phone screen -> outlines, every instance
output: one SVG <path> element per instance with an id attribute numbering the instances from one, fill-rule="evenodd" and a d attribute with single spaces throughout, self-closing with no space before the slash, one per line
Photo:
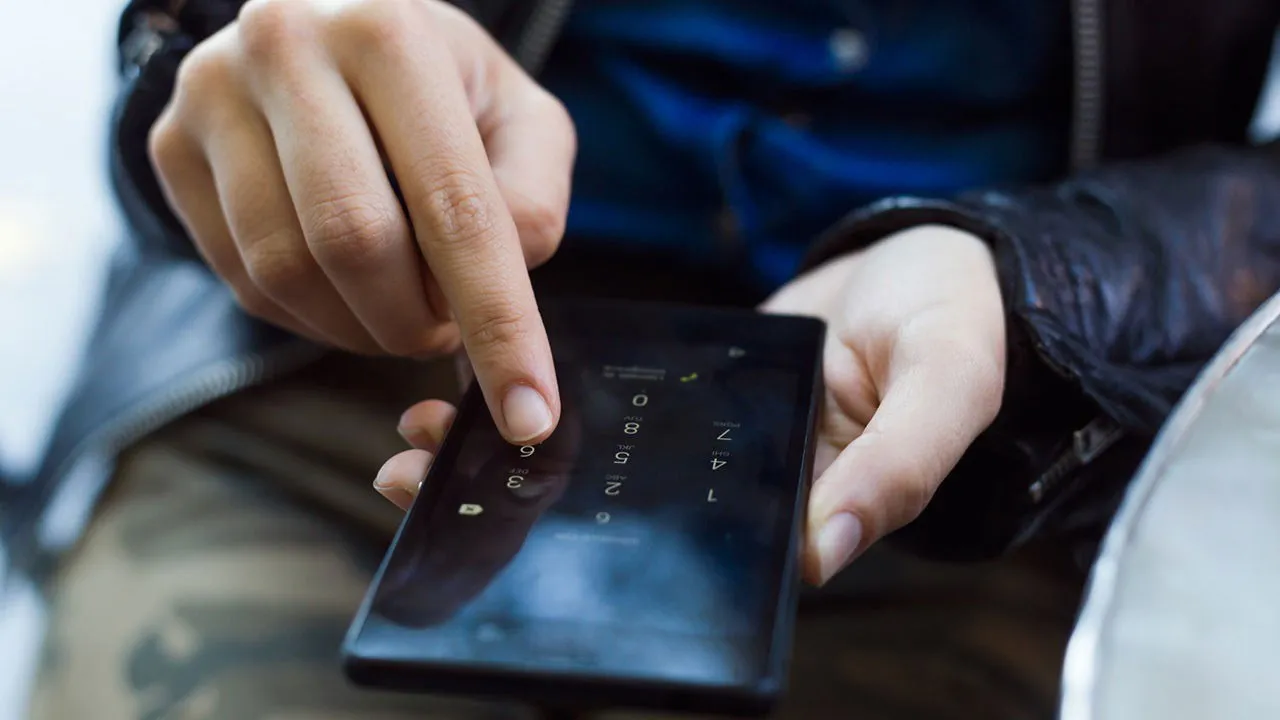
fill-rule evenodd
<path id="1" fill-rule="evenodd" d="M 561 390 L 562 419 L 551 439 L 539 446 L 513 447 L 500 437 L 477 391 L 471 390 L 377 580 L 357 642 L 363 654 L 418 663 L 520 667 L 717 684 L 747 683 L 767 672 L 788 569 L 794 563 L 796 523 L 803 494 L 823 327 L 815 321 L 732 312 L 624 306 L 574 306 L 545 311 Z"/>

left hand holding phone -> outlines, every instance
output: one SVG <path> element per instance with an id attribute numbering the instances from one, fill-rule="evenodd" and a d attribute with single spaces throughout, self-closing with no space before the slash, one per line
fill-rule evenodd
<path id="1" fill-rule="evenodd" d="M 769 312 L 816 315 L 826 321 L 828 329 L 823 368 L 826 391 L 806 533 L 805 578 L 823 584 L 878 540 L 917 518 L 973 441 L 994 421 L 1002 401 L 1006 363 L 1005 315 L 992 252 L 986 241 L 957 229 L 924 225 L 886 238 L 865 250 L 836 259 L 785 286 L 764 305 Z"/>

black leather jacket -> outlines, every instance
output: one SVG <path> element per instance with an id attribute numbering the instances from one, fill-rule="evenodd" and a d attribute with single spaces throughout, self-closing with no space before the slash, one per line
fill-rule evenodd
<path id="1" fill-rule="evenodd" d="M 1038 533 L 1095 531 L 1106 519 L 1146 444 L 1200 368 L 1238 323 L 1280 286 L 1280 147 L 1249 145 L 1247 131 L 1265 76 L 1280 9 L 1275 0 L 1074 0 L 1075 73 L 1071 159 L 1074 174 L 1053 186 L 976 191 L 958 198 L 894 198 L 854 213 L 814 245 L 811 265 L 919 222 L 954 224 L 992 241 L 1010 317 L 1010 381 L 1004 411 L 944 485 L 922 519 L 897 537 L 921 551 L 952 558 L 994 555 Z M 64 411 L 46 460 L 36 476 L 6 488 L 0 500 L 0 530 L 11 568 L 42 576 L 78 537 L 109 477 L 115 453 L 153 429 L 202 404 L 306 363 L 323 351 L 247 318 L 198 260 L 162 199 L 145 154 L 146 133 L 169 95 L 178 61 L 191 47 L 236 16 L 236 0 L 134 0 L 119 27 L 123 86 L 112 125 L 112 178 L 137 241 L 118 258 L 86 367 Z M 481 20 L 521 63 L 536 73 L 572 3 L 567 0 L 466 0 L 459 3 Z M 153 22 L 174 5 L 177 30 Z"/>

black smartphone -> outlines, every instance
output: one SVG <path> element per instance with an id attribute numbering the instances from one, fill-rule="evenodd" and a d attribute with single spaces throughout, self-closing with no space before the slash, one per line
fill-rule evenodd
<path id="1" fill-rule="evenodd" d="M 799 588 L 799 553 L 819 404 L 824 325 L 816 319 L 678 306 L 563 301 L 542 309 L 557 367 L 563 409 L 560 424 L 547 443 L 516 447 L 502 440 L 476 387 L 471 388 L 346 637 L 342 657 L 347 675 L 357 684 L 382 688 L 523 700 L 559 708 L 654 707 L 671 711 L 753 715 L 767 714 L 784 690 Z"/>

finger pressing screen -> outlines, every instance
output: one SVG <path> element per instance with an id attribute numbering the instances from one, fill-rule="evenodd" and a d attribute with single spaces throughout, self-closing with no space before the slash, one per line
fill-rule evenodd
<path id="1" fill-rule="evenodd" d="M 559 419 L 560 403 L 549 345 L 533 293 L 515 224 L 498 189 L 457 63 L 442 42 L 413 30 L 408 17 L 372 17 L 364 22 L 381 23 L 378 45 L 366 45 L 358 61 L 344 68 L 359 101 L 365 107 L 385 147 L 406 202 L 417 242 L 451 307 L 492 415 L 503 436 L 510 442 L 540 442 L 550 434 Z"/>

